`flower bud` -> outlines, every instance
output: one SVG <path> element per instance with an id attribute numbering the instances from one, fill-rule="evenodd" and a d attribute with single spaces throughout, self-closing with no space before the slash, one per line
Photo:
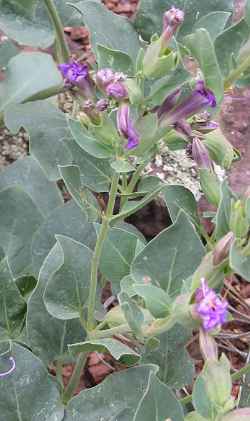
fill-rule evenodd
<path id="1" fill-rule="evenodd" d="M 201 140 L 197 137 L 194 137 L 192 143 L 192 157 L 194 161 L 195 161 L 199 168 L 204 168 L 213 171 L 213 164 L 209 156 L 209 154 L 206 148 Z"/>
<path id="2" fill-rule="evenodd" d="M 89 127 L 91 123 L 91 121 L 87 114 L 86 113 L 81 111 L 80 113 L 79 111 L 77 118 L 80 122 L 82 126 L 87 127 Z"/>
<path id="3" fill-rule="evenodd" d="M 250 408 L 239 408 L 241 409 L 237 409 L 225 415 L 221 420 L 222 421 L 249 421 L 250 419 Z"/>
<path id="4" fill-rule="evenodd" d="M 164 13 L 163 20 L 163 32 L 161 36 L 161 39 L 162 47 L 165 48 L 167 47 L 173 36 L 176 32 L 179 26 L 183 23 L 184 19 L 184 12 L 181 10 L 174 7 L 172 7 L 172 8 Z"/>
<path id="5" fill-rule="evenodd" d="M 246 216 L 245 211 L 245 207 L 242 201 L 240 200 L 235 201 L 237 202 L 232 202 L 231 209 L 230 222 L 229 224 L 230 228 L 233 232 L 236 238 L 244 238 L 247 234 L 249 229 L 249 225 Z"/>
<path id="6" fill-rule="evenodd" d="M 96 107 L 97 111 L 102 112 L 103 112 L 107 109 L 109 105 L 109 101 L 108 100 L 103 98 L 103 99 L 98 100 L 96 104 Z"/>
<path id="7" fill-rule="evenodd" d="M 206 135 L 203 142 L 209 152 L 212 159 L 219 165 L 225 168 L 225 169 L 229 169 L 234 159 L 234 151 L 233 147 L 230 142 L 228 142 L 219 129 L 211 132 Z"/>
<path id="8" fill-rule="evenodd" d="M 201 373 L 198 377 L 195 383 L 193 392 L 195 396 L 202 383 L 204 392 L 207 395 L 203 398 L 207 400 L 210 405 L 216 408 L 221 415 L 234 408 L 234 400 L 231 396 L 231 392 L 232 384 L 230 372 L 230 364 L 228 360 L 224 354 L 223 354 L 219 360 L 207 360 Z M 202 413 L 203 417 L 206 415 Z"/>
<path id="9" fill-rule="evenodd" d="M 199 170 L 199 175 L 201 187 L 202 191 L 209 202 L 210 203 L 217 207 L 219 206 L 221 193 L 220 190 L 220 182 L 217 177 L 215 173 L 208 169 L 203 168 Z"/>
<path id="10" fill-rule="evenodd" d="M 101 116 L 99 112 L 97 110 L 94 103 L 90 100 L 86 100 L 83 105 L 83 109 L 84 113 L 88 116 L 90 120 L 93 124 L 98 125 L 101 123 Z"/>
<path id="11" fill-rule="evenodd" d="M 234 233 L 231 231 L 228 233 L 222 238 L 219 241 L 216 245 L 213 252 L 213 264 L 216 266 L 220 264 L 222 262 L 228 257 L 231 246 L 234 240 Z"/>
<path id="12" fill-rule="evenodd" d="M 202 354 L 205 361 L 208 360 L 213 360 L 217 361 L 218 359 L 218 347 L 216 342 L 214 338 L 203 329 L 201 328 L 199 332 L 199 339 L 200 349 Z"/>
<path id="13" fill-rule="evenodd" d="M 111 83 L 107 86 L 106 91 L 107 95 L 117 100 L 122 100 L 127 98 L 128 97 L 128 93 L 126 88 L 122 82 L 114 82 L 116 83 Z"/>
<path id="14" fill-rule="evenodd" d="M 112 69 L 108 68 L 102 68 L 104 69 L 100 69 L 96 74 L 96 83 L 99 89 L 105 91 L 106 87 L 111 83 L 114 82 L 115 76 L 115 75 Z"/>

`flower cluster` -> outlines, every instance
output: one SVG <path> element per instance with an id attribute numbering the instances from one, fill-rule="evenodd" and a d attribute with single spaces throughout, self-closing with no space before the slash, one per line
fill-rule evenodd
<path id="1" fill-rule="evenodd" d="M 203 277 L 201 280 L 201 287 L 196 290 L 195 300 L 196 302 L 196 311 L 202 321 L 202 325 L 205 331 L 209 331 L 215 328 L 219 327 L 226 322 L 227 318 L 227 314 L 228 302 L 224 299 L 220 299 L 217 295 L 214 290 L 208 287 L 207 281 Z"/>

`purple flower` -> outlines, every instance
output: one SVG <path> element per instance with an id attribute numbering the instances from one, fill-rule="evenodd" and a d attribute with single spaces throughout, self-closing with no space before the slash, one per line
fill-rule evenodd
<path id="1" fill-rule="evenodd" d="M 164 47 L 165 44 L 166 48 L 168 44 L 177 30 L 178 27 L 183 23 L 184 19 L 184 12 L 181 10 L 174 7 L 172 7 L 172 8 L 164 13 L 163 20 L 163 24 L 162 43 Z"/>
<path id="2" fill-rule="evenodd" d="M 206 148 L 203 143 L 198 137 L 194 137 L 192 141 L 192 157 L 194 161 L 195 161 L 199 168 L 203 168 L 208 169 L 213 171 L 213 164 L 209 156 L 209 154 Z"/>
<path id="3" fill-rule="evenodd" d="M 139 135 L 134 126 L 132 121 L 129 117 L 129 106 L 124 103 L 120 105 L 120 106 L 117 113 L 117 127 L 120 134 L 124 136 L 127 140 L 126 149 L 130 150 L 136 147 L 139 143 Z"/>
<path id="4" fill-rule="evenodd" d="M 181 120 L 186 119 L 208 107 L 216 108 L 216 99 L 212 91 L 205 87 L 204 81 L 201 80 L 196 83 L 196 87 L 190 95 L 179 103 L 177 101 L 179 93 L 179 89 L 174 92 L 165 99 L 162 105 L 158 108 L 157 112 L 159 119 L 160 123 L 163 127 L 173 125 Z M 170 109 L 170 103 L 171 102 L 172 106 Z"/>
<path id="5" fill-rule="evenodd" d="M 60 64 L 58 67 L 62 74 L 64 78 L 67 85 L 73 86 L 77 86 L 82 92 L 86 97 L 92 97 L 92 83 L 89 76 L 88 66 L 85 64 L 81 64 L 76 61 L 72 61 L 68 63 Z"/>
<path id="6" fill-rule="evenodd" d="M 0 372 L 0 377 L 4 377 L 9 375 L 10 374 L 15 370 L 16 366 L 15 359 L 13 357 L 9 357 L 9 361 L 10 361 L 12 366 L 11 367 L 10 369 L 4 372 Z"/>
<path id="7" fill-rule="evenodd" d="M 203 278 L 201 280 L 201 287 L 196 290 L 195 298 L 196 304 L 196 311 L 201 319 L 202 321 L 202 325 L 205 331 L 208 331 L 221 326 L 227 319 L 227 312 L 228 302 L 224 299 L 220 299 L 217 295 L 214 290 L 208 287 L 207 281 Z"/>
<path id="8" fill-rule="evenodd" d="M 107 95 L 119 100 L 127 98 L 128 94 L 127 90 L 124 85 L 120 82 L 114 82 L 116 83 L 111 83 L 107 86 L 106 91 Z"/>

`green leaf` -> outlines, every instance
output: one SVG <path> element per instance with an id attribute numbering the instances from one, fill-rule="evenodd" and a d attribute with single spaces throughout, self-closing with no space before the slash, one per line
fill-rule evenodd
<path id="1" fill-rule="evenodd" d="M 3 171 L 0 174 L 0 191 L 4 189 L 15 185 L 21 187 L 24 192 L 28 194 L 45 218 L 52 211 L 57 207 L 62 205 L 63 203 L 62 197 L 56 184 L 48 180 L 38 163 L 31 157 L 29 156 L 22 159 L 18 159 L 17 161 L 10 165 Z"/>
<path id="2" fill-rule="evenodd" d="M 27 193 L 26 193 L 19 187 L 10 187 L 0 192 L 0 245 L 3 249 L 8 260 L 10 268 L 14 278 L 22 275 L 29 274 L 31 269 L 31 252 L 30 248 L 33 234 L 34 234 L 43 221 L 43 217 Z"/>
<path id="3" fill-rule="evenodd" d="M 170 297 L 162 289 L 157 287 L 153 285 L 147 284 L 149 285 L 134 284 L 133 289 L 135 293 L 144 299 L 146 307 L 155 318 L 163 318 L 167 316 L 169 312 L 170 308 Z"/>
<path id="4" fill-rule="evenodd" d="M 79 167 L 74 165 L 75 166 L 71 165 L 67 166 L 59 166 L 59 170 L 62 178 L 69 192 L 73 199 L 80 208 L 87 216 L 89 222 L 95 222 L 100 217 L 101 211 L 97 200 L 93 194 L 87 188 L 82 185 L 81 180 L 81 176 Z"/>
<path id="5" fill-rule="evenodd" d="M 191 221 L 195 226 L 199 226 L 200 223 L 198 214 L 196 201 L 194 196 L 192 192 L 184 186 L 178 185 L 170 185 L 164 187 L 162 191 L 165 202 L 168 208 L 169 213 L 173 223 L 175 222 L 181 209 L 187 214 Z"/>
<path id="6" fill-rule="evenodd" d="M 0 27 L 3 32 L 5 32 L 8 37 L 15 40 L 20 44 L 42 48 L 46 48 L 52 44 L 54 40 L 54 34 L 47 17 L 45 21 L 38 20 L 36 14 L 36 8 L 37 0 L 20 0 L 16 1 L 8 0 L 1 0 L 0 3 L 1 12 L 0 21 Z M 43 5 L 44 9 L 45 5 Z"/>
<path id="7" fill-rule="evenodd" d="M 90 31 L 91 35 L 92 46 L 95 53 L 98 54 L 98 45 L 127 54 L 132 60 L 136 60 L 137 55 L 140 47 L 139 38 L 132 25 L 127 18 L 117 15 L 110 11 L 103 5 L 95 1 L 81 1 L 74 7 L 82 13 L 84 22 Z"/>
<path id="8" fill-rule="evenodd" d="M 233 408 L 235 404 L 232 396 L 231 398 L 231 393 L 232 383 L 230 373 L 230 364 L 225 355 L 223 353 L 219 361 L 213 360 L 207 360 L 201 373 L 196 379 L 193 390 L 193 403 L 194 407 L 201 416 L 211 419 L 215 419 L 217 414 L 221 415 Z"/>
<path id="9" fill-rule="evenodd" d="M 50 55 L 39 52 L 31 52 L 33 53 L 22 52 L 11 59 L 8 64 L 5 74 L 5 79 L 0 82 L 0 112 L 4 110 L 11 105 L 27 101 L 39 96 L 42 97 L 50 96 L 52 93 L 57 91 L 62 85 L 62 77 L 55 63 Z"/>
<path id="10" fill-rule="evenodd" d="M 70 351 L 74 354 L 81 352 L 87 353 L 92 352 L 97 352 L 104 353 L 109 352 L 115 359 L 120 361 L 120 362 L 125 364 L 132 365 L 139 361 L 140 355 L 138 354 L 132 349 L 126 345 L 119 341 L 111 338 L 106 338 L 108 339 L 93 340 L 79 343 L 75 343 L 70 345 L 69 346 Z"/>
<path id="11" fill-rule="evenodd" d="M 13 106 L 5 112 L 5 123 L 12 133 L 17 133 L 22 126 L 29 132 L 30 141 L 29 150 L 31 154 L 39 163 L 49 179 L 54 181 L 61 178 L 57 166 L 58 164 L 62 165 L 71 164 L 73 159 L 72 154 L 69 148 L 69 141 L 70 135 L 66 117 L 64 113 L 60 111 L 48 101 L 35 101 L 37 102 Z"/>
<path id="12" fill-rule="evenodd" d="M 220 11 L 215 11 L 217 12 L 210 12 L 210 13 L 206 15 L 201 17 L 195 24 L 193 29 L 197 30 L 195 29 L 203 28 L 207 30 L 213 42 L 217 37 L 221 32 L 222 32 L 225 27 L 228 20 L 231 14 L 232 13 Z"/>
<path id="13" fill-rule="evenodd" d="M 215 42 L 215 49 L 217 57 L 222 73 L 226 78 L 232 69 L 233 70 L 235 66 L 234 64 L 238 57 L 240 52 L 241 47 L 246 43 L 249 38 L 250 34 L 250 29 L 244 19 L 231 26 L 221 33 L 217 38 Z"/>
<path id="14" fill-rule="evenodd" d="M 208 88 L 212 90 L 216 97 L 218 103 L 222 100 L 224 93 L 224 87 L 223 80 L 219 65 L 217 59 L 213 43 L 211 38 L 208 32 L 204 29 L 197 29 L 194 34 L 185 37 L 184 42 L 191 52 L 193 56 L 198 62 L 205 79 L 206 85 Z"/>
<path id="15" fill-rule="evenodd" d="M 191 335 L 191 333 L 187 331 L 187 329 L 180 325 L 175 325 L 173 328 L 159 336 L 160 344 L 157 349 L 146 349 L 145 353 L 142 357 L 142 363 L 151 363 L 156 364 L 159 368 L 158 376 L 162 382 L 175 389 L 179 389 L 192 382 L 194 373 L 194 364 L 185 348 L 187 342 Z M 179 364 L 176 364 L 177 360 Z"/>
<path id="16" fill-rule="evenodd" d="M 151 373 L 149 380 L 147 389 L 144 394 L 134 415 L 133 421 L 154 421 L 171 419 L 177 421 L 184 421 L 184 416 L 183 409 L 180 403 L 179 403 L 171 389 L 159 380 L 154 373 Z"/>
<path id="17" fill-rule="evenodd" d="M 22 297 L 15 283 L 12 278 L 11 272 L 8 263 L 7 258 L 0 261 L 0 340 L 14 338 L 19 336 L 22 329 L 26 310 L 26 305 L 25 301 Z"/>
<path id="18" fill-rule="evenodd" d="M 91 266 L 92 252 L 88 247 L 70 238 L 60 235 L 55 235 L 61 249 L 61 253 L 62 259 L 60 267 L 55 273 L 50 276 L 44 294 L 44 302 L 48 312 L 53 316 L 61 320 L 82 319 L 84 306 L 86 305 L 89 293 L 89 286 Z"/>
<path id="19" fill-rule="evenodd" d="M 17 344 L 12 344 L 10 355 L 15 360 L 16 368 L 10 375 L 1 379 L 0 386 L 1 416 L 4 421 L 30 420 L 34 421 L 47 420 L 60 421 L 63 419 L 64 411 L 63 407 L 59 402 L 60 398 L 56 383 L 49 374 L 47 369 L 38 358 L 27 349 Z M 5 372 L 7 367 L 9 363 L 5 362 Z M 3 368 L 1 363 L 1 372 Z"/>
<path id="20" fill-rule="evenodd" d="M 162 78 L 153 82 L 150 91 L 150 102 L 154 105 L 158 105 L 163 102 L 167 95 L 168 95 L 181 86 L 188 82 L 191 78 L 190 74 L 184 67 L 182 63 L 180 63 L 175 70 L 174 70 Z"/>
<path id="21" fill-rule="evenodd" d="M 33 271 L 37 277 L 44 260 L 56 242 L 55 236 L 56 234 L 70 237 L 76 241 L 80 242 L 93 249 L 96 241 L 96 234 L 93 225 L 88 222 L 85 215 L 74 202 L 69 202 L 61 207 L 54 210 L 44 222 L 34 236 L 32 243 L 32 265 Z"/>
<path id="22" fill-rule="evenodd" d="M 111 162 L 111 168 L 118 173 L 127 173 L 132 172 L 136 169 L 135 168 L 132 164 L 127 161 L 122 157 L 121 158 L 117 158 L 117 159 Z"/>
<path id="23" fill-rule="evenodd" d="M 244 377 L 242 386 L 242 390 L 241 392 L 239 405 L 241 408 L 248 407 L 250 406 L 250 374 L 248 371 Z"/>
<path id="24" fill-rule="evenodd" d="M 108 158 L 113 156 L 114 154 L 113 148 L 105 144 L 100 142 L 95 138 L 89 134 L 87 130 L 81 125 L 79 121 L 69 119 L 68 121 L 70 132 L 77 144 L 85 151 L 92 156 L 99 158 Z"/>
<path id="25" fill-rule="evenodd" d="M 211 0 L 208 2 L 197 0 L 188 1 L 184 0 L 175 0 L 174 5 L 175 7 L 181 9 L 185 12 L 185 19 L 178 33 L 178 37 L 181 37 L 192 32 L 196 22 L 206 15 L 211 12 L 224 11 L 229 12 L 233 11 L 233 0 Z M 137 30 L 142 36 L 144 39 L 149 40 L 152 35 L 157 32 L 159 34 L 162 29 L 162 21 L 163 13 L 173 6 L 172 0 L 160 1 L 162 0 L 140 0 L 139 7 L 135 21 L 135 26 Z"/>
<path id="26" fill-rule="evenodd" d="M 141 328 L 144 321 L 144 315 L 141 309 L 137 304 L 137 303 L 130 298 L 127 293 L 121 292 L 119 295 L 119 303 L 120 301 L 122 311 L 127 322 L 132 331 L 133 332 L 138 336 L 140 336 L 141 332 Z"/>
<path id="27" fill-rule="evenodd" d="M 122 53 L 124 52 L 114 50 L 110 48 L 105 47 L 102 45 L 97 45 L 97 61 L 99 69 L 104 68 L 111 68 L 115 71 L 118 72 L 122 72 L 130 76 L 131 75 L 132 76 L 134 72 L 134 66 L 132 61 L 129 55 Z"/>
<path id="28" fill-rule="evenodd" d="M 218 240 L 225 235 L 230 231 L 230 226 L 229 226 L 231 211 L 231 204 L 235 197 L 234 193 L 232 191 L 229 187 L 227 181 L 224 181 L 221 186 L 221 198 L 217 212 L 216 217 L 215 238 Z"/>
<path id="29" fill-rule="evenodd" d="M 9 40 L 5 40 L 7 41 L 2 42 L 0 46 L 0 67 L 6 67 L 10 59 L 15 56 L 19 53 L 19 50 L 13 42 Z"/>
<path id="30" fill-rule="evenodd" d="M 13 39 L 20 44 L 40 48 L 46 48 L 52 45 L 54 41 L 54 29 L 52 26 L 45 3 L 35 0 L 1 0 L 0 3 L 1 14 L 0 19 L 0 27 L 4 33 L 8 35 L 10 39 Z M 66 0 L 54 0 L 55 5 L 65 27 L 67 26 L 80 25 L 79 15 L 69 7 Z M 71 0 L 71 3 L 77 3 L 78 0 Z"/>
<path id="31" fill-rule="evenodd" d="M 148 384 L 151 372 L 156 372 L 156 366 L 141 366 L 133 368 L 108 376 L 105 381 L 93 388 L 84 391 L 70 401 L 66 409 L 65 421 L 82 421 L 84 415 L 88 417 L 88 421 L 95 421 L 100 420 L 105 421 L 109 421 L 113 419 L 117 421 L 132 421 L 139 403 L 148 388 Z"/>
<path id="32" fill-rule="evenodd" d="M 130 266 L 135 256 L 138 239 L 136 235 L 125 230 L 121 228 L 111 228 L 105 241 L 100 262 L 100 266 L 99 268 L 101 272 L 105 277 L 105 278 L 114 283 L 120 282 L 123 277 L 129 274 L 130 270 Z M 97 233 L 101 227 L 97 226 Z"/>
<path id="33" fill-rule="evenodd" d="M 110 188 L 112 174 L 113 172 L 107 159 L 99 159 L 95 157 L 90 155 L 78 146 L 73 140 L 70 144 L 70 149 L 72 154 L 74 158 L 74 163 L 79 166 L 81 175 L 81 183 L 87 187 L 91 190 L 95 192 L 104 192 L 109 191 L 109 186 Z"/>
<path id="34" fill-rule="evenodd" d="M 250 256 L 248 253 L 244 255 L 243 249 L 238 243 L 236 239 L 230 249 L 230 266 L 233 270 L 235 272 L 242 277 L 246 281 L 250 282 Z"/>
<path id="35" fill-rule="evenodd" d="M 173 225 L 163 231 L 149 243 L 147 245 L 142 252 L 137 255 L 132 264 L 131 273 L 136 282 L 140 283 L 144 283 L 145 279 L 160 287 L 171 295 L 176 295 L 180 292 L 184 279 L 193 274 L 195 270 L 199 265 L 204 254 L 204 247 L 187 215 L 182 210 Z"/>
<path id="36" fill-rule="evenodd" d="M 58 242 L 56 243 L 49 253 L 44 262 L 39 273 L 38 282 L 36 287 L 28 302 L 26 326 L 27 326 L 27 334 L 30 346 L 35 354 L 47 365 L 59 359 L 63 359 L 64 355 L 68 353 L 68 345 L 73 342 L 82 341 L 85 339 L 85 333 L 82 326 L 80 324 L 79 320 L 60 320 L 51 316 L 47 311 L 43 301 L 43 295 L 50 276 L 53 276 L 63 263 L 61 249 Z"/>

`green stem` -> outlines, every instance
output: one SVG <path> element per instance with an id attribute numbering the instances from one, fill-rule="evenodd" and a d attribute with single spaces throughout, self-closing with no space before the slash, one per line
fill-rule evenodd
<path id="1" fill-rule="evenodd" d="M 57 58 L 59 62 L 59 63 L 63 63 L 68 62 L 70 57 L 70 53 L 65 39 L 64 32 L 63 24 L 62 23 L 59 15 L 56 8 L 53 0 L 44 0 L 49 16 L 54 27 L 54 28 L 56 35 L 56 42 Z"/>
<path id="2" fill-rule="evenodd" d="M 132 214 L 136 212 L 145 206 L 154 199 L 155 196 L 161 191 L 162 187 L 162 185 L 161 185 L 154 191 L 148 194 L 140 201 L 139 201 L 137 205 L 131 209 L 128 210 L 120 213 L 112 217 L 110 222 L 111 224 L 111 226 L 113 226 L 118 222 L 122 221 L 123 220 Z"/>
<path id="3" fill-rule="evenodd" d="M 87 354 L 85 353 L 80 353 L 78 357 L 78 359 L 71 377 L 69 382 L 63 394 L 63 398 L 62 399 L 64 404 L 66 405 L 70 399 L 71 399 L 75 392 L 80 382 L 82 372 L 86 363 L 87 358 Z"/>
<path id="4" fill-rule="evenodd" d="M 128 325 L 129 324 L 123 324 L 109 329 L 101 330 L 97 330 L 97 329 L 93 331 L 89 334 L 90 338 L 93 339 L 109 338 L 115 335 L 117 335 L 127 333 L 130 329 Z"/>
<path id="5" fill-rule="evenodd" d="M 244 71 L 246 71 L 250 66 L 250 56 L 247 56 L 238 67 L 231 72 L 227 78 L 224 83 L 224 87 L 225 89 L 229 89 L 235 81 L 239 79 Z"/>
<path id="6" fill-rule="evenodd" d="M 137 183 L 140 178 L 141 174 L 147 163 L 143 162 L 142 164 L 138 165 L 138 166 L 131 179 L 127 187 L 126 192 L 127 194 L 133 193 L 135 187 Z M 124 196 L 121 201 L 121 207 L 123 207 L 126 203 L 128 199 L 128 197 Z"/>
<path id="7" fill-rule="evenodd" d="M 115 202 L 117 190 L 119 179 L 119 174 L 115 173 L 112 179 L 111 188 L 109 196 L 109 200 L 106 212 L 102 219 L 102 222 L 99 234 L 97 240 L 94 252 L 91 266 L 91 270 L 90 287 L 89 294 L 88 309 L 87 330 L 90 331 L 95 328 L 95 323 L 94 318 L 96 295 L 98 275 L 98 269 L 102 251 L 104 243 L 108 233 L 110 220 L 113 214 L 113 210 Z"/>

